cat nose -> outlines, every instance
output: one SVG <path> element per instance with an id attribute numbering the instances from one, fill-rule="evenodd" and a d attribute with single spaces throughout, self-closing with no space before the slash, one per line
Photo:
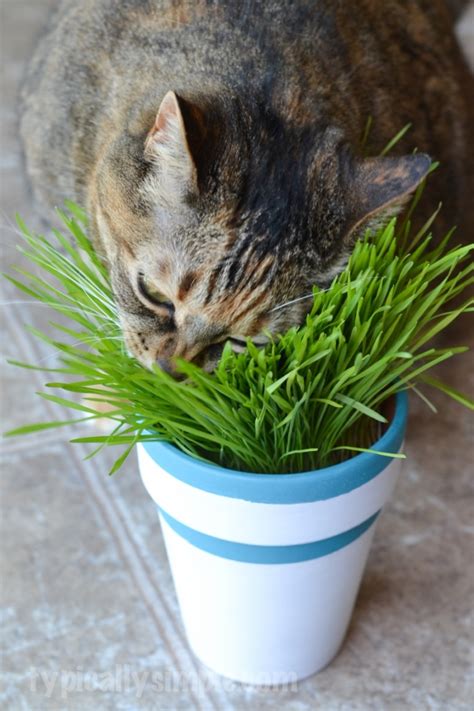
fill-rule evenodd
<path id="1" fill-rule="evenodd" d="M 172 361 L 168 358 L 159 357 L 155 360 L 159 368 L 169 374 L 172 375 L 174 374 L 174 367 Z"/>

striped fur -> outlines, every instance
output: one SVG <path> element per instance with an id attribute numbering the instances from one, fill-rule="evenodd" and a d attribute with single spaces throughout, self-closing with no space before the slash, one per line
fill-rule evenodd
<path id="1" fill-rule="evenodd" d="M 344 265 L 358 231 L 398 210 L 429 169 L 425 151 L 444 165 L 430 183 L 427 211 L 443 198 L 446 222 L 472 226 L 472 166 L 465 156 L 473 154 L 472 81 L 453 36 L 449 11 L 444 1 L 306 0 L 194 0 L 90 0 L 86 4 L 68 0 L 58 6 L 34 57 L 23 89 L 21 128 L 28 166 L 39 200 L 53 206 L 67 196 L 88 207 L 92 235 L 109 266 L 128 348 L 147 366 L 156 361 L 171 371 L 176 355 L 212 368 L 226 339 L 260 335 L 265 329 L 277 332 L 302 321 L 311 301 L 305 298 L 315 283 L 325 286 Z M 414 127 L 396 148 L 397 159 L 363 159 L 359 144 L 369 115 L 374 123 L 366 149 L 373 156 L 410 120 Z M 138 287 L 141 274 L 162 293 L 161 304 L 152 303 Z"/>

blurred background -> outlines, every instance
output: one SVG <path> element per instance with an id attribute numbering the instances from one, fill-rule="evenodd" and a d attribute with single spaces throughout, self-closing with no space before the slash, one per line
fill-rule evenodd
<path id="1" fill-rule="evenodd" d="M 472 608 L 474 588 L 472 478 L 474 442 L 472 414 L 437 393 L 432 397 L 439 411 L 436 416 L 420 401 L 412 396 L 404 470 L 394 496 L 380 522 L 348 637 L 340 654 L 328 669 L 290 689 L 266 690 L 233 683 L 204 670 L 194 658 L 185 640 L 154 506 L 142 486 L 133 457 L 113 479 L 106 476 L 114 455 L 108 451 L 86 462 L 87 446 L 67 444 L 78 428 L 1 441 L 1 574 L 2 680 L 0 706 L 6 709 L 269 709 L 275 706 L 296 710 L 351 711 L 421 709 L 471 709 L 474 692 L 472 677 Z M 26 64 L 53 0 L 1 0 L 1 242 L 3 271 L 22 260 L 16 252 L 18 237 L 14 220 L 17 211 L 33 229 L 37 224 L 23 170 L 18 138 L 17 91 Z M 34 395 L 43 383 L 43 375 L 5 365 L 6 358 L 48 364 L 49 351 L 25 330 L 26 323 L 47 328 L 48 310 L 28 303 L 9 283 L 2 282 L 2 431 L 22 424 L 58 418 L 57 409 Z M 473 358 L 467 353 L 438 371 L 450 385 L 474 394 Z M 472 5 L 457 29 L 465 50 L 474 67 L 474 9 Z M 448 333 L 449 343 L 473 345 L 472 325 L 465 319 Z"/>

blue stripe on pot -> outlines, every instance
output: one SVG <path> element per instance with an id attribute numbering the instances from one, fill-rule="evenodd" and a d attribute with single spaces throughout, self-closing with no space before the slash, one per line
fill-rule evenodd
<path id="1" fill-rule="evenodd" d="M 187 455 L 168 443 L 162 442 L 147 442 L 142 445 L 151 458 L 172 476 L 196 488 L 223 496 L 261 503 L 302 503 L 329 499 L 350 492 L 371 480 L 389 465 L 392 459 L 372 453 L 363 453 L 336 465 L 309 472 L 290 474 L 264 474 L 235 471 L 197 460 Z M 397 454 L 401 446 L 405 433 L 408 410 L 408 399 L 406 391 L 399 391 L 395 398 L 395 412 L 392 420 L 383 436 L 371 446 L 375 450 Z"/>
<path id="2" fill-rule="evenodd" d="M 254 545 L 228 541 L 211 536 L 195 530 L 181 523 L 164 511 L 161 507 L 157 507 L 163 518 L 176 533 L 194 546 L 209 553 L 224 558 L 242 562 L 262 564 L 280 564 L 300 562 L 326 556 L 343 548 L 353 542 L 369 529 L 379 515 L 380 510 L 360 524 L 342 533 L 323 540 L 302 544 L 283 546 Z"/>

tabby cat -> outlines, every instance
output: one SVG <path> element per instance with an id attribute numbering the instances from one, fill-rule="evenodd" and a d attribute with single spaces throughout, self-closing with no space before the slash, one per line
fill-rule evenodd
<path id="1" fill-rule="evenodd" d="M 310 306 L 311 285 L 325 286 L 345 264 L 356 236 L 370 224 L 398 211 L 430 169 L 430 156 L 443 164 L 429 182 L 427 212 L 442 198 L 446 222 L 472 226 L 474 127 L 472 79 L 454 38 L 452 9 L 442 0 L 109 0 L 65 1 L 56 8 L 29 68 L 22 92 L 21 130 L 28 168 L 38 198 L 49 207 L 68 197 L 87 207 L 92 237 L 109 268 L 127 347 L 143 363 L 173 370 L 175 356 L 185 357 L 210 370 L 217 361 L 227 339 L 239 350 L 248 335 L 263 344 L 262 331 L 279 332 L 301 321 Z M 391 157 L 364 157 L 359 145 L 369 116 L 373 121 L 364 155 L 377 156 L 388 140 L 410 121 L 412 126 Z"/>

